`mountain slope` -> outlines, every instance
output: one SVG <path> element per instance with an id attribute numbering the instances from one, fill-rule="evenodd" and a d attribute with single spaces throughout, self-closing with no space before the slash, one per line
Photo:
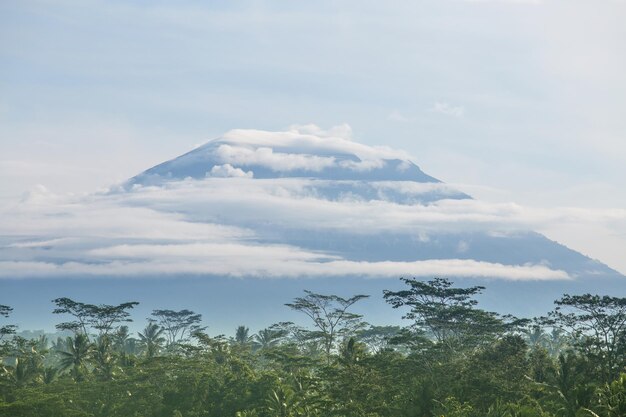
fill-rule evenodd
<path id="1" fill-rule="evenodd" d="M 472 202 L 471 197 L 426 174 L 404 153 L 386 148 L 373 148 L 339 137 L 328 137 L 303 133 L 299 131 L 275 132 L 236 130 L 176 158 L 153 167 L 129 180 L 124 186 L 127 191 L 149 186 L 172 187 L 172 183 L 194 180 L 204 182 L 216 178 L 229 178 L 232 186 L 248 189 L 250 181 L 263 185 L 261 192 L 272 196 L 278 188 L 293 201 L 310 200 L 310 204 L 364 205 L 389 207 L 392 213 L 398 205 L 413 207 L 417 212 L 444 206 L 451 200 Z M 617 272 L 600 263 L 516 224 L 503 224 L 507 221 L 516 222 L 510 215 L 493 222 L 465 221 L 456 218 L 440 223 L 429 221 L 419 217 L 385 227 L 377 223 L 382 220 L 380 211 L 342 213 L 348 223 L 356 223 L 354 228 L 340 226 L 341 221 L 318 219 L 318 223 L 290 214 L 285 217 L 271 215 L 272 206 L 282 212 L 282 201 L 276 201 L 264 207 L 248 195 L 241 195 L 235 215 L 219 198 L 219 191 L 214 197 L 203 199 L 204 209 L 199 217 L 197 210 L 187 210 L 184 204 L 172 204 L 167 210 L 183 212 L 199 221 L 214 221 L 231 226 L 243 226 L 254 231 L 256 242 L 271 244 L 285 244 L 354 261 L 383 262 L 387 261 L 406 262 L 440 259 L 474 260 L 507 265 L 541 265 L 566 272 L 569 277 L 620 276 Z M 466 206 L 468 217 L 478 214 L 475 206 Z M 371 224 L 367 230 L 368 218 L 355 222 L 352 216 L 368 216 Z M 435 210 L 431 210 L 430 216 L 442 215 Z M 264 208 L 263 214 L 252 212 Z"/>

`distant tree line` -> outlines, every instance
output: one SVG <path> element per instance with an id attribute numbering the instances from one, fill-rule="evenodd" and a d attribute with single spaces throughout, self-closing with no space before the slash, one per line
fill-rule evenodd
<path id="1" fill-rule="evenodd" d="M 522 319 L 480 309 L 476 298 L 485 287 L 456 287 L 449 279 L 437 278 L 427 281 L 403 278 L 403 290 L 383 292 L 384 299 L 394 308 L 401 310 L 407 326 L 372 326 L 351 309 L 368 295 L 356 295 L 346 298 L 307 291 L 285 306 L 304 315 L 310 326 L 304 327 L 291 322 L 278 322 L 252 335 L 244 324 L 236 328 L 232 337 L 207 335 L 201 315 L 189 310 L 154 309 L 142 331 L 130 333 L 131 312 L 139 303 L 128 302 L 117 305 L 89 304 L 67 298 L 55 298 L 53 313 L 61 317 L 56 327 L 73 335 L 49 341 L 45 335 L 32 340 L 17 336 L 17 326 L 10 324 L 12 307 L 0 305 L 0 416 L 15 417 L 373 417 L 535 417 L 626 416 L 626 298 L 594 295 L 564 295 L 544 317 Z"/>

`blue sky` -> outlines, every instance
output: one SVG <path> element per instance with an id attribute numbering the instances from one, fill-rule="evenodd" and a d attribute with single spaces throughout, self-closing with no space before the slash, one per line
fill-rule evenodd
<path id="1" fill-rule="evenodd" d="M 0 3 L 0 204 L 7 204 L 42 186 L 54 193 L 86 193 L 120 182 L 151 166 L 178 155 L 233 128 L 283 130 L 294 124 L 314 123 L 325 128 L 348 123 L 354 139 L 369 145 L 385 145 L 407 151 L 425 172 L 452 184 L 487 202 L 514 203 L 537 210 L 576 210 L 575 222 L 542 222 L 540 232 L 626 273 L 624 220 L 606 214 L 626 207 L 626 118 L 622 117 L 626 102 L 626 25 L 625 1 L 479 1 L 445 0 L 410 2 L 351 1 L 333 2 L 205 2 L 25 1 Z"/>

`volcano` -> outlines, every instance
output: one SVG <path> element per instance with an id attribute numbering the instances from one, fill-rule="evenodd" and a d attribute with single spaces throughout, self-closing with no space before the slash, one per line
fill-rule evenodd
<path id="1" fill-rule="evenodd" d="M 201 198 L 205 210 L 186 210 L 185 200 L 167 205 L 169 210 L 184 213 L 195 221 L 213 221 L 230 226 L 242 226 L 253 231 L 258 243 L 284 244 L 353 261 L 384 262 L 406 262 L 434 260 L 477 261 L 528 270 L 529 276 L 518 275 L 518 279 L 537 278 L 531 267 L 544 267 L 547 276 L 575 278 L 620 275 L 608 267 L 524 227 L 524 220 L 516 218 L 513 207 L 485 207 L 468 195 L 423 172 L 406 153 L 385 147 L 370 147 L 337 136 L 323 136 L 301 131 L 273 132 L 236 129 L 181 156 L 148 169 L 123 184 L 122 190 L 130 192 L 152 187 L 169 190 L 195 188 L 207 198 L 194 197 L 194 209 Z M 228 204 L 220 201 L 218 197 L 225 188 L 230 188 Z M 317 205 L 330 216 L 312 213 Z M 240 201 L 230 200 L 241 189 Z M 311 210 L 298 210 L 303 204 Z"/>
<path id="2" fill-rule="evenodd" d="M 517 306 L 517 312 L 528 313 L 528 297 L 544 300 L 535 304 L 542 309 L 565 292 L 624 292 L 626 280 L 615 270 L 532 230 L 539 216 L 518 205 L 485 203 L 423 172 L 408 153 L 385 147 L 372 147 L 352 141 L 345 129 L 325 132 L 309 125 L 280 132 L 253 130 L 233 130 L 185 154 L 151 168 L 107 191 L 86 196 L 60 197 L 41 192 L 26 197 L 18 206 L 6 211 L 0 224 L 0 277 L 67 279 L 91 277 L 91 289 L 112 278 L 137 290 L 136 277 L 175 279 L 167 291 L 187 298 L 184 279 L 202 280 L 227 292 L 247 281 L 249 291 L 271 291 L 275 299 L 288 287 L 281 301 L 287 301 L 296 288 L 314 288 L 374 294 L 389 286 L 389 278 L 441 276 L 474 284 L 489 282 L 494 308 Z M 147 296 L 145 288 L 136 294 Z"/>

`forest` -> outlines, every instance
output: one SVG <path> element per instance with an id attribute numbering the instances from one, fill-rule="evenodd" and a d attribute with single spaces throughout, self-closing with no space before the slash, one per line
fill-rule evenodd
<path id="1" fill-rule="evenodd" d="M 427 280 L 404 278 L 401 291 L 383 291 L 384 300 L 404 319 L 405 327 L 370 325 L 353 308 L 369 295 L 343 297 L 306 291 L 283 306 L 301 314 L 302 325 L 281 321 L 253 334 L 244 324 L 235 329 L 232 336 L 208 336 L 201 315 L 189 310 L 155 309 L 144 324 L 130 324 L 136 301 L 117 305 L 91 304 L 63 297 L 53 300 L 58 330 L 67 336 L 54 339 L 20 337 L 11 321 L 12 306 L 0 305 L 0 416 L 25 417 L 365 417 L 529 417 L 626 416 L 626 298 L 587 294 L 562 296 L 544 316 L 528 319 L 482 310 L 476 298 L 486 289 L 482 286 L 460 287 L 444 277 Z M 129 325 L 144 329 L 131 332 Z"/>

